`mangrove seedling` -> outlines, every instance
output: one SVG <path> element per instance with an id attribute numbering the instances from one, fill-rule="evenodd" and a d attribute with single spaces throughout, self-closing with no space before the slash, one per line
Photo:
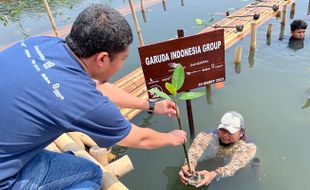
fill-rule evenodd
<path id="1" fill-rule="evenodd" d="M 177 100 L 189 100 L 197 98 L 202 96 L 206 93 L 204 92 L 188 92 L 182 93 L 179 97 L 178 94 L 178 90 L 183 86 L 185 79 L 185 75 L 184 68 L 182 65 L 178 64 L 174 70 L 172 75 L 172 79 L 171 83 L 167 82 L 165 84 L 166 89 L 172 94 L 174 103 L 176 103 L 175 104 L 177 108 Z M 166 99 L 171 100 L 171 99 L 166 93 L 161 91 L 157 88 L 153 88 L 149 90 L 150 93 L 162 98 Z M 188 167 L 188 168 L 191 174 L 193 171 L 189 163 L 190 163 L 189 160 L 185 144 L 184 142 L 183 147 Z M 176 115 L 178 123 L 179 129 L 183 130 L 182 124 L 180 118 L 179 111 L 180 110 L 176 109 Z"/>

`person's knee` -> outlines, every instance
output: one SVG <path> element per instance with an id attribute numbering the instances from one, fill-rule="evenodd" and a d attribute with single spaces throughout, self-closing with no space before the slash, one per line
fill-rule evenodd
<path id="1" fill-rule="evenodd" d="M 102 170 L 98 165 L 94 164 L 95 166 L 93 172 L 94 170 L 94 179 L 96 182 L 97 183 L 101 186 L 103 178 L 103 174 Z"/>
<path id="2" fill-rule="evenodd" d="M 88 164 L 87 162 L 87 167 L 91 173 L 92 174 L 90 178 L 90 180 L 95 182 L 100 186 L 102 185 L 103 173 L 101 167 L 96 164 L 92 162 L 87 160 Z"/>

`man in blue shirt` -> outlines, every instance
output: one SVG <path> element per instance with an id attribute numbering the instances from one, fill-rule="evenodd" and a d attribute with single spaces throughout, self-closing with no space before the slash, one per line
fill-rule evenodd
<path id="1" fill-rule="evenodd" d="M 117 11 L 97 4 L 86 8 L 76 19 L 68 36 L 65 41 L 59 38 L 51 37 L 33 37 L 16 44 L 0 53 L 0 90 L 1 94 L 0 105 L 0 189 L 73 189 L 77 188 L 100 189 L 102 176 L 101 170 L 94 164 L 84 159 L 67 154 L 59 154 L 42 150 L 63 133 L 73 131 L 80 131 L 92 137 L 100 146 L 105 147 L 116 144 L 136 148 L 153 149 L 171 145 L 175 146 L 180 145 L 186 141 L 186 132 L 179 130 L 175 130 L 168 133 L 161 133 L 148 128 L 141 128 L 127 121 L 118 110 L 117 106 L 147 110 L 151 107 L 149 102 L 133 96 L 105 81 L 119 70 L 128 55 L 129 47 L 132 41 L 132 32 L 128 23 Z M 174 103 L 166 100 L 155 103 L 154 112 L 159 114 L 176 115 Z"/>

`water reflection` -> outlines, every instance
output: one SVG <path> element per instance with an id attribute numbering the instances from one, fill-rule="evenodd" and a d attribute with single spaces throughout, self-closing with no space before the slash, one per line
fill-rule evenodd
<path id="1" fill-rule="evenodd" d="M 305 109 L 310 107 L 310 89 L 308 89 L 305 94 L 301 101 L 302 101 L 303 105 L 301 108 L 301 109 Z"/>
<path id="2" fill-rule="evenodd" d="M 288 48 L 292 49 L 292 50 L 296 51 L 303 48 L 304 46 L 304 39 L 298 39 L 291 37 L 290 38 L 288 44 Z"/>
<path id="3" fill-rule="evenodd" d="M 302 109 L 308 108 L 310 105 L 310 98 L 308 98 L 306 102 L 301 108 Z"/>
<path id="4" fill-rule="evenodd" d="M 212 89 L 210 85 L 209 85 L 207 86 L 206 87 L 206 96 L 207 102 L 209 105 L 213 105 L 212 98 Z"/>
<path id="5" fill-rule="evenodd" d="M 285 24 L 285 23 L 283 24 L 282 22 L 281 24 L 280 32 L 279 36 L 279 40 L 282 41 L 284 38 Z"/>
<path id="6" fill-rule="evenodd" d="M 250 164 L 236 173 L 235 176 L 220 179 L 219 181 L 213 180 L 208 186 L 204 186 L 200 188 L 196 188 L 184 185 L 181 181 L 180 183 L 178 172 L 180 171 L 181 165 L 179 167 L 171 166 L 166 167 L 163 171 L 163 174 L 167 177 L 168 181 L 166 188 L 166 190 L 198 190 L 196 189 L 203 190 L 208 190 L 212 185 L 212 189 L 227 189 L 227 185 L 232 183 L 233 181 L 237 183 L 242 186 L 247 186 L 247 189 L 260 189 L 260 185 L 259 182 L 264 180 L 264 176 L 265 176 L 263 168 L 259 158 L 255 157 Z M 209 158 L 198 162 L 198 167 L 197 165 L 196 171 L 206 170 L 211 171 L 215 170 L 217 168 L 225 165 L 225 158 L 218 158 Z M 246 184 L 245 182 L 246 179 Z"/>
<path id="7" fill-rule="evenodd" d="M 266 45 L 269 46 L 271 45 L 271 36 L 267 36 L 266 39 Z"/>
<path id="8" fill-rule="evenodd" d="M 308 5 L 307 15 L 310 15 L 310 0 L 309 0 Z"/>
<path id="9" fill-rule="evenodd" d="M 249 68 L 253 68 L 254 67 L 255 61 L 254 57 L 255 55 L 255 51 L 250 50 L 249 53 L 249 54 L 248 58 Z"/>
<path id="10" fill-rule="evenodd" d="M 236 74 L 240 74 L 241 72 L 241 64 L 239 63 L 240 64 L 235 64 L 235 72 Z"/>
<path id="11" fill-rule="evenodd" d="M 184 0 L 181 0 L 181 6 L 184 6 Z"/>
<path id="12" fill-rule="evenodd" d="M 281 11 L 278 11 L 276 14 L 276 20 L 279 20 L 281 17 Z"/>
<path id="13" fill-rule="evenodd" d="M 166 0 L 163 0 L 162 2 L 163 6 L 163 10 L 166 11 L 167 10 L 166 7 Z"/>
<path id="14" fill-rule="evenodd" d="M 145 11 L 141 11 L 144 23 L 148 22 L 147 21 L 146 12 Z"/>

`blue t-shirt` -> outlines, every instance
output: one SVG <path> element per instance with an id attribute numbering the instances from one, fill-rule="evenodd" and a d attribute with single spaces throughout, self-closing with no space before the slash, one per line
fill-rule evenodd
<path id="1" fill-rule="evenodd" d="M 97 91 L 95 82 L 90 78 L 83 68 L 73 56 L 62 39 L 51 37 L 34 37 L 21 42 L 6 50 L 0 53 L 0 134 L 0 189 L 6 189 L 13 184 L 19 172 L 24 165 L 39 152 L 63 133 L 73 131 L 80 131 L 90 136 L 97 142 L 99 146 L 105 147 L 113 145 L 128 135 L 131 129 L 131 123 L 124 118 L 117 108 L 108 98 Z"/>

